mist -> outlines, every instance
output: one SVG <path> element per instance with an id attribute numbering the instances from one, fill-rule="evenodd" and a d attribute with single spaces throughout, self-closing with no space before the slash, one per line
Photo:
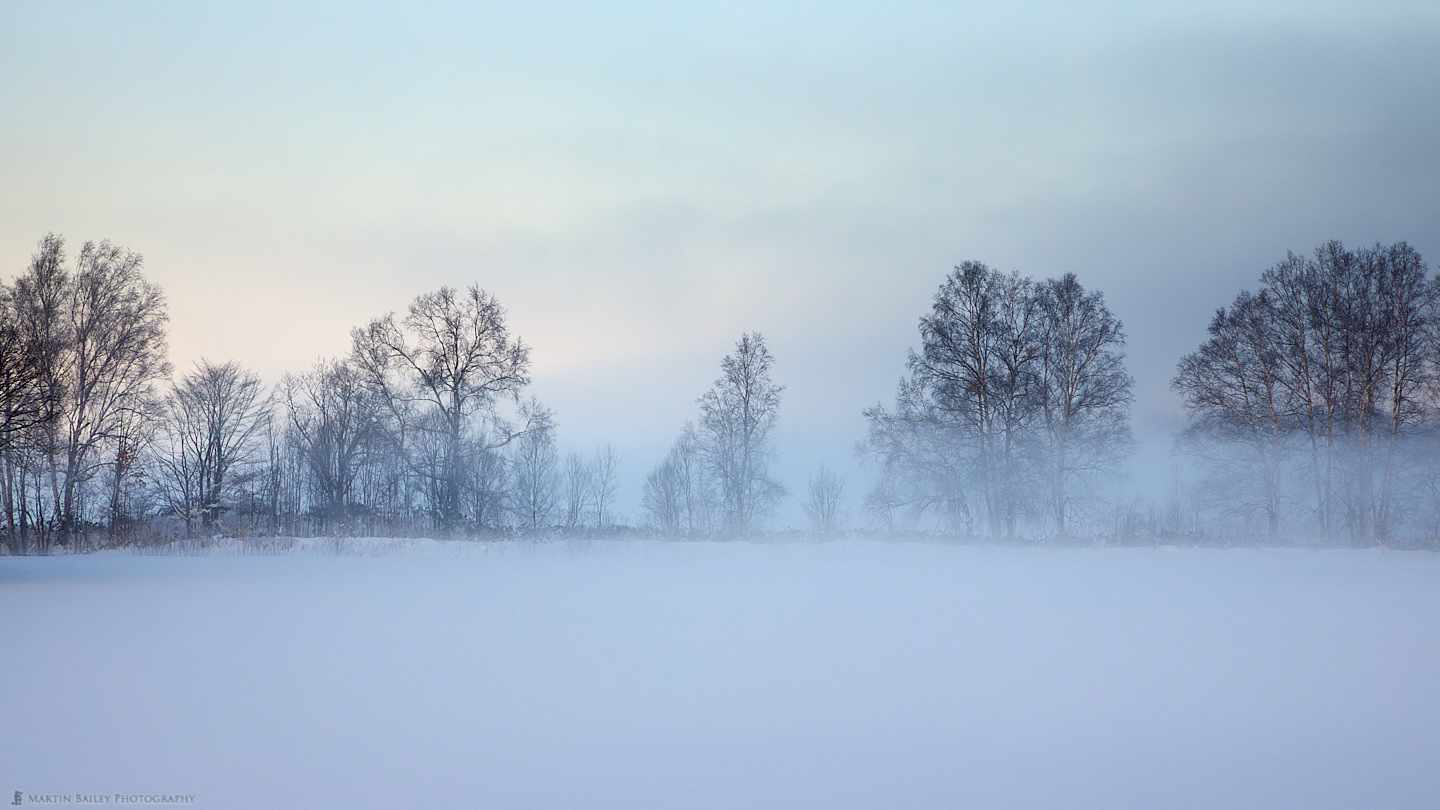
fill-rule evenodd
<path id="1" fill-rule="evenodd" d="M 194 807 L 382 807 L 399 803 L 695 808 L 822 803 L 827 805 L 1152 807 L 1422 805 L 1437 790 L 1433 730 L 1440 711 L 1430 677 L 1440 655 L 1433 627 L 1439 571 L 1434 554 L 1367 550 L 1064 549 L 860 543 L 468 543 L 354 541 L 271 544 L 264 555 L 194 547 L 195 556 L 98 555 L 0 560 L 0 605 L 15 621 L 4 637 L 13 653 L 0 778 L 23 797 L 106 793 L 192 796 Z"/>

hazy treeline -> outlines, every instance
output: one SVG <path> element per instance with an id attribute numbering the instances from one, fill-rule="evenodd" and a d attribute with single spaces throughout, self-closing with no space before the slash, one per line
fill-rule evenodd
<path id="1" fill-rule="evenodd" d="M 866 412 L 871 427 L 860 451 L 879 468 L 879 482 L 866 498 L 867 509 L 887 528 L 921 527 L 995 537 L 1063 537 L 1070 533 L 1143 541 L 1178 537 L 1233 542 L 1435 543 L 1440 529 L 1440 278 L 1432 278 L 1420 255 L 1404 242 L 1353 250 L 1331 241 L 1307 256 L 1291 255 L 1262 274 L 1259 292 L 1243 291 L 1211 320 L 1208 340 L 1180 359 L 1172 387 L 1182 398 L 1189 424 L 1175 439 L 1165 495 L 1125 498 L 1105 484 L 1121 476 L 1133 445 L 1129 425 L 1131 379 L 1124 369 L 1124 331 L 1098 292 L 1086 291 L 1072 274 L 1041 282 L 966 261 L 947 278 L 919 325 L 920 349 L 912 351 L 892 409 L 878 405 Z"/>
<path id="2" fill-rule="evenodd" d="M 1352 251 L 1333 241 L 1307 257 L 1291 255 L 1214 316 L 1207 341 L 1182 359 L 1172 386 L 1183 397 L 1190 425 L 1176 440 L 1170 494 L 1157 503 L 1116 496 L 1134 445 L 1129 424 L 1133 381 L 1125 369 L 1125 331 L 1098 291 L 1086 289 L 1072 273 L 1041 281 L 966 261 L 945 278 L 920 324 L 894 403 L 865 410 L 870 428 L 857 450 L 877 476 L 862 502 L 869 521 L 887 531 L 926 531 L 1005 539 L 1190 536 L 1273 541 L 1300 536 L 1365 544 L 1434 535 L 1440 514 L 1440 289 L 1417 253 L 1403 243 Z M 0 291 L 0 503 L 4 544 L 10 553 L 42 553 L 204 534 L 424 534 L 456 536 L 630 529 L 614 510 L 621 483 L 619 457 L 610 446 L 561 456 L 555 413 L 524 393 L 530 382 L 530 349 L 508 329 L 502 305 L 479 287 L 439 289 L 352 330 L 350 352 L 286 376 L 272 389 L 239 363 L 202 361 L 177 374 L 167 360 L 165 298 L 143 275 L 141 256 L 106 242 L 86 243 L 72 261 L 60 236 L 43 238 L 28 268 Z M 648 530 L 672 536 L 741 536 L 762 530 L 789 492 L 771 473 L 783 387 L 771 378 L 774 360 L 761 334 L 745 332 L 720 363 L 720 374 L 666 455 L 642 480 L 642 521 Z M 821 466 L 799 496 L 815 533 L 845 530 L 846 480 Z"/>

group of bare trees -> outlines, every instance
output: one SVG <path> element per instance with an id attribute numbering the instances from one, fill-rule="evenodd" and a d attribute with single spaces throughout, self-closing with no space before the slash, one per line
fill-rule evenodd
<path id="1" fill-rule="evenodd" d="M 520 404 L 512 415 L 501 410 L 504 403 L 519 403 L 519 394 L 529 383 L 529 348 L 507 330 L 504 310 L 495 298 L 474 285 L 463 293 L 447 287 L 415 298 L 402 319 L 390 313 L 353 332 L 352 358 L 364 383 L 381 402 L 394 433 L 393 445 L 408 472 L 419 480 L 424 509 L 433 515 L 441 532 L 452 533 L 464 527 L 488 527 L 503 524 L 509 481 L 505 449 L 518 440 L 547 435 L 554 429 L 552 413 L 533 400 Z"/>
<path id="2" fill-rule="evenodd" d="M 518 440 L 511 455 L 512 481 L 511 494 L 517 527 L 531 533 L 542 530 L 606 530 L 615 528 L 619 517 L 614 511 L 619 487 L 619 457 L 613 446 L 606 445 L 596 450 L 588 461 L 574 451 L 567 453 L 562 464 L 552 433 L 549 429 L 531 431 Z"/>
<path id="3" fill-rule="evenodd" d="M 785 487 L 770 476 L 769 467 L 773 452 L 771 436 L 778 418 L 782 387 L 771 380 L 772 357 L 760 333 L 745 333 L 736 343 L 735 350 L 721 361 L 721 377 L 698 401 L 701 411 L 698 425 L 688 423 L 664 460 L 646 477 L 643 493 L 643 506 L 653 527 L 667 534 L 743 536 L 758 527 L 786 495 Z"/>
<path id="4" fill-rule="evenodd" d="M 921 349 L 908 357 L 909 377 L 901 382 L 893 410 L 878 405 L 865 412 L 871 427 L 861 451 L 877 463 L 881 477 L 866 504 L 887 526 L 931 521 L 948 531 L 1014 537 L 1024 526 L 1065 536 L 1097 481 L 1116 475 L 1133 445 L 1128 420 L 1132 381 L 1124 368 L 1124 331 L 1098 292 L 1086 292 L 1072 273 L 1046 282 L 999 272 L 977 261 L 957 266 L 935 296 L 931 312 L 920 320 Z"/>
<path id="5" fill-rule="evenodd" d="M 555 416 L 538 402 L 520 398 L 529 381 L 529 348 L 509 332 L 500 303 L 478 287 L 440 290 L 417 297 L 403 314 L 389 314 L 353 331 L 349 355 L 317 362 L 308 372 L 287 375 L 273 391 L 240 364 L 202 361 L 172 381 L 167 357 L 165 300 L 158 287 L 143 279 L 141 256 L 106 242 L 86 243 L 72 264 L 60 236 L 44 238 L 26 271 L 0 291 L 0 500 L 3 540 L 12 553 L 39 552 L 202 532 L 378 532 L 450 534 L 563 526 L 594 527 L 613 523 L 618 481 L 618 455 L 607 445 L 586 462 L 572 453 L 562 470 L 555 447 Z"/>
<path id="6" fill-rule="evenodd" d="M 388 314 L 352 331 L 351 355 L 318 363 L 307 375 L 286 377 L 281 386 L 286 420 L 272 478 L 285 479 L 285 469 L 297 469 L 302 486 L 291 488 L 276 514 L 303 524 L 278 528 L 287 531 L 469 534 L 498 530 L 542 531 L 560 528 L 596 528 L 611 524 L 618 485 L 616 452 L 607 445 L 587 463 L 572 453 L 561 467 L 553 411 L 521 394 L 529 383 L 529 347 L 509 332 L 503 308 L 493 296 L 473 285 L 463 292 L 448 287 L 417 297 L 403 315 Z"/>
<path id="7" fill-rule="evenodd" d="M 42 240 L 27 270 L 3 290 L 3 318 L 0 323 L 0 388 L 4 418 L 0 440 L 0 474 L 7 544 L 14 550 L 48 550 L 56 541 L 75 544 L 89 522 L 100 519 L 115 533 L 133 518 L 127 494 L 160 412 L 157 387 L 168 375 L 165 302 L 161 291 L 142 277 L 140 256 L 106 242 L 86 242 L 72 264 L 67 259 L 63 238 L 51 235 Z"/>
<path id="8" fill-rule="evenodd" d="M 1172 386 L 1183 397 L 1191 423 L 1178 442 L 1180 450 L 1203 465 L 1205 493 L 1216 508 L 1244 524 L 1258 524 L 1272 539 L 1292 530 L 1364 544 L 1390 538 L 1407 527 L 1430 531 L 1440 517 L 1436 433 L 1440 426 L 1440 280 L 1430 278 L 1420 255 L 1405 243 L 1352 250 L 1333 240 L 1306 256 L 1292 254 L 1263 274 L 1259 292 L 1242 292 L 1210 321 L 1208 340 L 1180 361 Z"/>
<path id="9" fill-rule="evenodd" d="M 71 262 L 62 237 L 45 236 L 25 271 L 0 292 L 0 503 L 4 543 L 10 552 L 49 552 L 57 546 L 80 550 L 149 534 L 157 520 L 211 528 L 227 508 L 235 489 L 250 478 L 251 448 L 270 422 L 269 402 L 257 377 L 234 364 L 217 365 L 203 362 L 169 386 L 166 306 L 162 291 L 143 277 L 141 256 L 109 242 L 86 242 Z"/>

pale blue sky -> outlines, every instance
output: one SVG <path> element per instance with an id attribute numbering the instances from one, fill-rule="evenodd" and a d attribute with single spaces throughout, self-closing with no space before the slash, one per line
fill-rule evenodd
<path id="1" fill-rule="evenodd" d="M 1408 239 L 1432 262 L 1440 257 L 1440 17 L 1435 3 L 1116 4 L 729 4 L 701 11 L 672 4 L 382 6 L 8 3 L 0 11 L 0 268 L 13 277 L 48 230 L 79 241 L 105 237 L 145 254 L 148 274 L 170 294 L 173 358 L 182 369 L 199 356 L 243 361 L 271 378 L 347 348 L 349 329 L 434 287 L 479 282 L 509 306 L 513 328 L 534 346 L 535 392 L 558 411 L 566 446 L 618 445 L 631 498 L 716 374 L 718 362 L 743 330 L 767 334 L 786 393 L 779 439 L 792 489 L 821 461 L 847 465 L 864 428 L 859 410 L 891 395 L 919 318 L 950 266 L 971 258 L 1041 277 L 1072 271 L 1106 296 L 1129 328 L 1139 430 L 1159 436 L 1179 422 L 1167 385 L 1177 358 L 1199 342 L 1210 313 L 1285 254 L 1336 237 L 1356 244 Z"/>

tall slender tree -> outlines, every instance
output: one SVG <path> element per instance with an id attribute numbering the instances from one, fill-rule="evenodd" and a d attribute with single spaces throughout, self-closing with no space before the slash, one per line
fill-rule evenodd
<path id="1" fill-rule="evenodd" d="M 555 447 L 553 432 L 553 421 L 547 414 L 544 420 L 545 428 L 530 431 L 512 444 L 513 494 L 512 508 L 521 527 L 533 533 L 549 525 L 551 518 L 559 503 L 560 489 L 559 457 Z"/>
<path id="2" fill-rule="evenodd" d="M 726 529 L 733 535 L 744 535 L 756 527 L 758 521 L 770 512 L 785 495 L 785 487 L 769 476 L 769 463 L 772 452 L 770 438 L 778 418 L 782 386 L 775 384 L 770 375 L 773 360 L 760 333 L 745 333 L 737 342 L 734 352 L 723 359 L 721 365 L 722 374 L 711 389 L 699 399 L 701 414 L 699 429 L 706 458 L 718 484 Z"/>
<path id="3" fill-rule="evenodd" d="M 1133 382 L 1124 365 L 1125 336 L 1121 322 L 1109 311 L 1100 292 L 1086 292 L 1072 272 L 1040 284 L 1037 290 L 1040 304 L 1040 338 L 1038 404 L 1041 429 L 1041 463 L 1057 535 L 1067 535 L 1067 515 L 1075 495 L 1075 488 L 1092 478 L 1113 476 L 1134 445 L 1128 422 Z"/>

